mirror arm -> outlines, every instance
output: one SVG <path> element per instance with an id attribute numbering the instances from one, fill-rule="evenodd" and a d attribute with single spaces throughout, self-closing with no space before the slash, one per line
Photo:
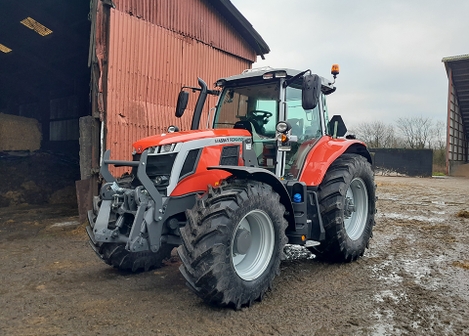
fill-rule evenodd
<path id="1" fill-rule="evenodd" d="M 202 88 L 198 88 L 187 86 L 183 86 L 181 89 L 181 90 L 188 89 L 192 90 L 193 92 L 198 91 L 200 91 L 199 92 L 203 90 Z M 209 94 L 217 96 L 221 95 L 219 90 L 208 90 L 207 88 L 207 94 Z"/>
<path id="2" fill-rule="evenodd" d="M 311 73 L 311 70 L 309 69 L 306 70 L 301 72 L 291 78 L 284 81 L 283 86 L 285 88 L 287 87 L 296 80 L 301 77 L 306 73 L 309 72 Z"/>
<path id="3" fill-rule="evenodd" d="M 218 90 L 207 90 L 207 93 L 213 95 L 218 96 L 220 95 L 220 91 Z"/>

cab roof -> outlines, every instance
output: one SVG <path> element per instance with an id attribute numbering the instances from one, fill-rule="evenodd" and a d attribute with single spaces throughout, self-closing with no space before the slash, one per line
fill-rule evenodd
<path id="1" fill-rule="evenodd" d="M 282 73 L 286 74 L 286 78 L 291 78 L 302 72 L 301 70 L 292 69 L 286 68 L 273 68 L 268 66 L 266 67 L 248 69 L 244 70 L 241 74 L 231 76 L 219 79 L 216 84 L 218 86 L 231 86 L 235 84 L 241 85 L 255 82 L 260 81 L 269 80 L 267 79 L 263 79 L 265 74 L 278 73 Z M 336 88 L 333 86 L 332 81 L 320 76 L 322 84 L 322 90 L 324 94 L 329 94 L 335 91 Z"/>

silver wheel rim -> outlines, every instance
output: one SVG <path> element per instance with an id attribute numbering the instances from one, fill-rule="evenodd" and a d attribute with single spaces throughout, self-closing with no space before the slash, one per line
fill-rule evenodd
<path id="1" fill-rule="evenodd" d="M 368 195 L 365 183 L 361 178 L 354 178 L 351 183 L 346 193 L 344 209 L 344 222 L 345 230 L 350 239 L 355 240 L 360 238 L 366 226 L 366 222 L 368 213 Z"/>
<path id="2" fill-rule="evenodd" d="M 268 266 L 273 254 L 275 242 L 275 234 L 273 224 L 269 216 L 264 211 L 258 210 L 253 210 L 244 216 L 235 229 L 231 246 L 231 257 L 234 268 L 238 276 L 245 281 L 252 281 L 261 276 Z M 244 236 L 249 235 L 250 239 L 250 243 L 246 247 L 245 253 L 239 253 L 236 247 L 238 244 L 237 240 L 242 232 Z"/>

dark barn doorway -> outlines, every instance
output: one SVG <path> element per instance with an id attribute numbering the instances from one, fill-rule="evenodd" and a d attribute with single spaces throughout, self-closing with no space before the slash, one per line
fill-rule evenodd
<path id="1" fill-rule="evenodd" d="M 76 205 L 75 181 L 80 179 L 79 154 L 79 117 L 91 115 L 90 100 L 90 71 L 88 64 L 90 33 L 90 23 L 88 16 L 90 9 L 90 2 L 85 1 L 35 0 L 19 0 L 17 1 L 2 1 L 0 16 L 0 191 L 0 207 L 22 204 L 69 203 Z"/>

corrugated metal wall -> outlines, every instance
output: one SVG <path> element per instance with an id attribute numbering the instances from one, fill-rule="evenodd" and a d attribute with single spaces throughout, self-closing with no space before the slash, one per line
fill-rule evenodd
<path id="1" fill-rule="evenodd" d="M 466 162 L 467 156 L 467 143 L 465 136 L 463 122 L 458 103 L 458 99 L 456 91 L 452 82 L 452 71 L 450 71 L 449 82 L 448 109 L 447 152 L 447 166 L 448 174 L 452 175 L 453 167 Z"/>
<path id="2" fill-rule="evenodd" d="M 256 59 L 256 54 L 243 39 L 239 38 L 235 30 L 217 13 L 215 9 L 203 0 L 114 0 L 116 10 L 145 21 L 150 22 L 159 26 L 195 40 L 202 42 L 213 47 L 254 62 Z"/>
<path id="3" fill-rule="evenodd" d="M 200 1 L 177 0 L 153 1 L 149 0 L 141 1 L 120 0 L 115 2 L 117 8 L 110 11 L 110 24 L 106 108 L 106 149 L 111 149 L 113 159 L 129 159 L 133 142 L 143 137 L 164 132 L 167 126 L 174 124 L 185 130 L 189 129 L 197 94 L 191 95 L 190 106 L 181 120 L 174 117 L 177 95 L 182 86 L 197 86 L 197 77 L 203 78 L 210 89 L 218 78 L 238 73 L 250 67 L 255 57 L 255 51 L 250 51 L 250 60 L 246 59 L 243 41 L 239 41 L 229 27 L 222 27 L 223 21 L 214 14 Z M 228 52 L 223 51 L 203 42 L 211 38 L 221 46 L 227 45 Z M 205 124 L 209 108 L 215 105 L 216 99 L 211 97 L 205 107 L 204 117 L 201 123 Z M 232 55 L 239 50 L 239 56 Z"/>

